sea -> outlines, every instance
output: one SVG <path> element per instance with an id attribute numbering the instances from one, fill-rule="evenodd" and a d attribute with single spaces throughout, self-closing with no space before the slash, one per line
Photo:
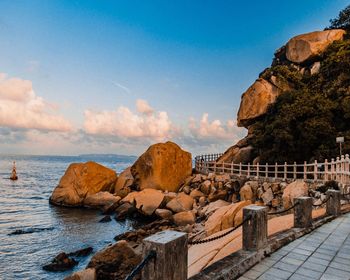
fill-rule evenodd
<path id="1" fill-rule="evenodd" d="M 107 223 L 98 223 L 103 216 L 98 210 L 58 207 L 49 204 L 49 197 L 70 163 L 94 161 L 112 169 L 119 173 L 134 162 L 137 158 L 132 156 L 102 155 L 61 156 L 36 156 L 0 155 L 0 279 L 62 279 L 75 271 L 84 269 L 92 256 L 78 258 L 79 264 L 72 270 L 65 272 L 46 272 L 41 267 L 52 260 L 58 253 L 63 252 L 69 253 L 89 246 L 93 247 L 94 253 L 113 242 L 114 236 L 133 229 L 133 221 L 118 222 L 113 219 Z M 16 182 L 8 179 L 11 173 L 13 161 L 16 161 L 17 173 L 19 178 Z M 12 234 L 17 231 L 22 234 Z"/>

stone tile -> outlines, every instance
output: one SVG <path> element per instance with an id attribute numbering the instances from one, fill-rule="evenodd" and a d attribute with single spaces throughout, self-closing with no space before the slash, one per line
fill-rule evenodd
<path id="1" fill-rule="evenodd" d="M 308 250 L 300 249 L 297 248 L 295 249 L 291 252 L 303 255 L 310 256 L 313 252 L 312 250 Z"/>
<path id="2" fill-rule="evenodd" d="M 278 261 L 274 260 L 273 260 L 268 257 L 266 258 L 260 262 L 260 264 L 265 265 L 271 267 Z"/>
<path id="3" fill-rule="evenodd" d="M 320 272 L 309 269 L 301 267 L 302 268 L 300 268 L 294 273 L 296 274 L 300 274 L 307 277 L 314 278 L 320 278 L 322 274 L 322 272 Z"/>
<path id="4" fill-rule="evenodd" d="M 263 272 L 255 271 L 257 270 L 250 269 L 250 270 L 246 272 L 243 276 L 246 277 L 250 279 L 257 279 L 262 273 L 263 275 Z"/>
<path id="5" fill-rule="evenodd" d="M 294 252 L 289 253 L 286 257 L 288 257 L 304 261 L 308 258 L 308 256 L 299 254 Z"/>
<path id="6" fill-rule="evenodd" d="M 312 278 L 308 276 L 306 276 L 299 274 L 294 274 L 288 279 L 291 280 L 315 280 L 320 278 Z"/>
<path id="7" fill-rule="evenodd" d="M 330 261 L 331 260 L 332 260 L 334 256 L 330 255 L 323 254 L 316 252 L 312 254 L 312 257 L 318 258 Z"/>
<path id="8" fill-rule="evenodd" d="M 344 279 L 350 279 L 350 272 L 345 271 L 337 269 L 330 267 L 329 266 L 325 272 L 325 274 L 334 275 L 332 276 L 341 277 Z"/>
<path id="9" fill-rule="evenodd" d="M 300 266 L 301 266 L 304 261 L 303 260 L 299 260 L 294 258 L 292 258 L 288 256 L 287 256 L 283 258 L 282 257 L 281 262 L 282 262 L 293 265 Z"/>
<path id="10" fill-rule="evenodd" d="M 311 263 L 313 262 L 306 261 L 301 267 L 305 269 L 308 269 L 323 273 L 326 269 L 327 267 L 326 265 Z"/>
<path id="11" fill-rule="evenodd" d="M 329 266 L 329 267 L 342 270 L 345 271 L 350 272 L 350 268 L 349 264 L 347 264 L 339 263 L 334 261 L 330 263 Z"/>
<path id="12" fill-rule="evenodd" d="M 324 273 L 320 279 L 321 280 L 344 280 L 343 278 L 339 276 L 340 277 L 331 274 L 325 273 Z"/>
<path id="13" fill-rule="evenodd" d="M 243 276 L 240 277 L 236 280 L 252 280 Z"/>
<path id="14" fill-rule="evenodd" d="M 256 265 L 252 268 L 252 269 L 256 271 L 263 272 L 264 272 L 270 268 L 272 266 L 265 265 L 267 264 L 260 263 Z"/>
<path id="15" fill-rule="evenodd" d="M 336 256 L 332 261 L 333 262 L 335 262 L 343 264 L 350 265 L 350 260 L 348 259 L 346 259 L 339 257 Z"/>
<path id="16" fill-rule="evenodd" d="M 311 257 L 307 259 L 307 262 L 315 263 L 316 264 L 323 265 L 327 266 L 330 262 L 329 260 L 326 260 L 318 258 L 311 256 Z"/>
<path id="17" fill-rule="evenodd" d="M 343 253 L 339 253 L 335 256 L 338 257 L 345 259 L 350 260 L 350 254 L 349 253 L 347 254 Z"/>
<path id="18" fill-rule="evenodd" d="M 262 279 L 287 279 L 293 274 L 290 272 L 286 271 L 275 268 L 270 268 L 269 270 L 265 272 L 262 276 L 265 277 Z M 271 277 L 269 278 L 264 278 L 266 277 Z M 260 279 L 259 277 L 258 279 Z"/>
<path id="19" fill-rule="evenodd" d="M 284 270 L 289 272 L 293 272 L 292 273 L 296 271 L 297 270 L 299 266 L 297 265 L 287 263 L 280 261 L 273 266 L 273 267 L 279 269 Z"/>

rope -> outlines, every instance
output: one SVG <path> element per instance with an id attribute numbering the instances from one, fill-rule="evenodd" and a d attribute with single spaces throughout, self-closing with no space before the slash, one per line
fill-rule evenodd
<path id="1" fill-rule="evenodd" d="M 319 204 L 314 204 L 311 206 L 315 207 L 322 206 L 324 204 L 330 199 L 331 195 L 329 195 L 327 199 L 321 203 Z"/>
<path id="2" fill-rule="evenodd" d="M 287 212 L 292 209 L 296 207 L 297 204 L 298 206 L 299 202 L 296 202 L 294 205 L 286 209 L 280 211 L 274 212 L 270 212 L 266 214 L 270 215 L 274 215 L 281 214 Z"/>
<path id="3" fill-rule="evenodd" d="M 131 280 L 139 273 L 140 273 L 143 268 L 151 259 L 156 258 L 156 252 L 152 250 L 152 251 L 149 252 L 142 261 L 142 262 L 137 265 L 125 279 L 126 280 Z"/>
<path id="4" fill-rule="evenodd" d="M 237 229 L 241 226 L 251 218 L 251 215 L 250 215 L 243 219 L 243 221 L 241 223 L 230 230 L 222 234 L 208 239 L 195 241 L 189 241 L 188 244 L 191 245 L 203 244 L 205 243 L 214 241 L 219 239 L 228 235 Z"/>

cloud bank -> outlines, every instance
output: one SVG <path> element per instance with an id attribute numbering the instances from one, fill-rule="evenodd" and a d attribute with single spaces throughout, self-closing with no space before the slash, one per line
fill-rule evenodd
<path id="1" fill-rule="evenodd" d="M 72 130 L 72 124 L 62 116 L 57 114 L 54 105 L 49 103 L 42 98 L 36 95 L 33 89 L 32 82 L 28 80 L 24 80 L 19 78 L 8 78 L 5 73 L 0 73 L 0 126 L 10 128 L 33 129 L 51 131 L 62 131 L 66 132 Z"/>

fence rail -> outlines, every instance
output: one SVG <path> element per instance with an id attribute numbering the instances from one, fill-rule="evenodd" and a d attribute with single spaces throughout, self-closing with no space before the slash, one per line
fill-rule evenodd
<path id="1" fill-rule="evenodd" d="M 195 168 L 197 172 L 204 174 L 214 173 L 217 174 L 227 174 L 250 178 L 272 180 L 288 180 L 286 179 L 292 180 L 301 179 L 314 182 L 323 182 L 331 180 L 334 180 L 343 185 L 350 185 L 350 159 L 348 154 L 336 158 L 329 161 L 319 162 L 315 160 L 313 163 L 304 162 L 303 164 L 297 164 L 295 161 L 292 165 L 286 162 L 283 164 L 274 163 L 276 164 L 247 164 L 227 162 L 223 162 L 217 161 L 222 154 L 210 154 L 208 155 L 195 156 Z"/>

